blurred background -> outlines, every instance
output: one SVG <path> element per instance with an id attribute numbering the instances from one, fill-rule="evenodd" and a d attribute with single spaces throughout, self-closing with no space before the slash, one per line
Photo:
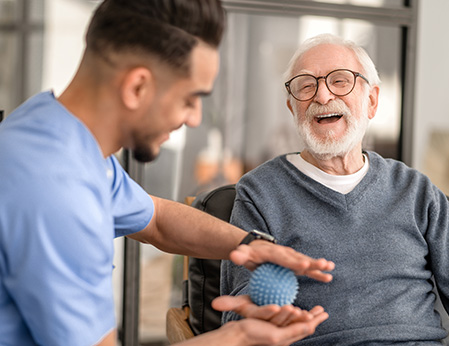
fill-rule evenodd
<path id="1" fill-rule="evenodd" d="M 427 174 L 445 193 L 449 195 L 449 112 L 447 92 L 449 48 L 445 35 L 449 30 L 447 18 L 449 4 L 448 0 L 346 0 L 322 1 L 266 0 L 224 1 L 228 14 L 228 24 L 224 41 L 220 48 L 221 66 L 214 93 L 204 100 L 203 122 L 198 129 L 181 128 L 165 143 L 157 161 L 143 165 L 130 161 L 126 152 L 117 154 L 132 176 L 151 194 L 179 201 L 216 186 L 238 181 L 241 175 L 267 160 L 282 153 L 300 151 L 303 145 L 295 130 L 291 115 L 286 107 L 283 74 L 290 58 L 302 40 L 320 33 L 333 33 L 352 40 L 364 47 L 375 62 L 382 81 L 378 113 L 371 124 L 363 146 L 368 150 L 374 150 L 386 157 L 396 158 Z M 77 67 L 84 46 L 83 37 L 90 15 L 100 1 L 78 0 L 0 0 L 0 107 L 5 117 L 24 100 L 39 91 L 51 89 L 58 95 L 69 82 Z M 165 313 L 169 306 L 180 304 L 179 281 L 181 258 L 164 254 L 149 246 L 141 246 L 118 239 L 116 243 L 116 268 L 114 272 L 118 328 L 123 331 L 123 317 L 137 315 L 139 323 L 131 318 L 131 325 L 139 339 L 126 344 L 165 345 Z"/>

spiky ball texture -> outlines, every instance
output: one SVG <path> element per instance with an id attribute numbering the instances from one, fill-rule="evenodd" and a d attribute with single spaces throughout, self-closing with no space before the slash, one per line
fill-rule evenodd
<path id="1" fill-rule="evenodd" d="M 271 304 L 276 304 L 280 306 L 292 304 L 296 297 L 298 290 L 298 283 L 295 275 L 293 271 L 287 268 L 271 263 L 264 263 L 254 270 L 251 276 L 249 284 L 249 294 L 252 301 L 259 306 Z"/>

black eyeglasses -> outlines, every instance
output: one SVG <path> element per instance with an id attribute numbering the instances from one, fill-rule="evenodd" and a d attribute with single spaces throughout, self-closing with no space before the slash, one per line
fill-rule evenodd
<path id="1" fill-rule="evenodd" d="M 289 94 L 299 101 L 307 101 L 312 99 L 317 94 L 318 88 L 318 83 L 320 79 L 324 79 L 326 86 L 331 93 L 337 96 L 345 96 L 352 92 L 356 82 L 356 78 L 360 77 L 366 81 L 369 85 L 369 81 L 362 74 L 346 69 L 338 69 L 333 71 L 332 71 L 325 76 L 316 77 L 309 74 L 301 74 L 294 77 L 285 83 L 285 86 Z"/>

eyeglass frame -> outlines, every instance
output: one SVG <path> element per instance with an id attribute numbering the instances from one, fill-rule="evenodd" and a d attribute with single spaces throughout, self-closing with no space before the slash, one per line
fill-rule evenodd
<path id="1" fill-rule="evenodd" d="M 370 85 L 370 83 L 367 78 L 360 73 L 347 69 L 337 69 L 330 72 L 326 75 L 317 77 L 313 75 L 309 74 L 300 74 L 295 76 L 288 81 L 284 84 L 288 92 L 292 97 L 301 102 L 309 101 L 315 97 L 318 91 L 319 85 L 319 80 L 324 79 L 326 87 L 333 95 L 338 96 L 345 96 L 351 93 L 355 87 L 357 77 L 361 77 L 364 80 Z M 352 73 L 354 77 L 354 82 L 352 87 L 346 94 L 339 95 L 331 91 L 328 85 L 327 80 L 328 76 L 333 73 L 339 71 L 347 71 Z M 298 99 L 291 91 L 290 87 L 290 83 L 295 79 L 304 76 L 308 76 L 313 77 L 316 81 L 316 89 L 314 93 L 310 98 L 303 100 Z"/>

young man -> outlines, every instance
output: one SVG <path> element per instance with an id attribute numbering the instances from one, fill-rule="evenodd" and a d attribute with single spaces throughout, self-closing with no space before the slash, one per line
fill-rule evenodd
<path id="1" fill-rule="evenodd" d="M 304 42 L 292 59 L 286 75 L 287 102 L 305 144 L 303 152 L 282 155 L 260 166 L 243 177 L 238 184 L 231 223 L 243 228 L 255 228 L 271 234 L 282 243 L 311 256 L 325 256 L 336 264 L 332 283 L 324 284 L 299 276 L 299 293 L 294 304 L 304 310 L 319 303 L 329 314 L 329 319 L 317 328 L 314 334 L 294 345 L 439 345 L 447 333 L 442 329 L 440 317 L 434 308 L 435 299 L 431 278 L 434 277 L 445 308 L 449 310 L 449 206 L 445 195 L 423 175 L 399 162 L 384 158 L 373 152 L 362 152 L 362 142 L 369 120 L 375 116 L 378 102 L 379 80 L 374 64 L 364 50 L 352 43 L 331 35 L 321 35 Z M 249 272 L 226 261 L 222 271 L 222 294 L 238 295 L 247 293 Z M 225 312 L 224 321 L 238 319 L 234 312 Z"/>
<path id="2" fill-rule="evenodd" d="M 331 275 L 323 272 L 333 269 L 333 263 L 315 259 L 261 239 L 238 247 L 246 232 L 184 205 L 147 195 L 121 168 L 113 154 L 122 147 L 130 149 L 137 160 L 144 162 L 154 159 L 171 132 L 183 125 L 194 127 L 201 122 L 201 97 L 211 92 L 218 68 L 218 46 L 223 33 L 224 13 L 219 0 L 105 0 L 95 11 L 86 35 L 86 49 L 76 75 L 65 91 L 57 97 L 51 92 L 43 92 L 29 99 L 5 119 L 0 126 L 0 345 L 114 345 L 116 337 L 112 292 L 113 240 L 114 236 L 127 236 L 169 252 L 211 258 L 231 258 L 237 263 L 252 268 L 266 261 L 277 262 L 320 281 L 330 281 Z M 249 318 L 245 322 L 232 324 L 190 342 L 199 345 L 222 345 L 285 344 L 310 334 L 328 315 L 320 309 L 309 312 L 293 308 L 258 308 L 246 299 L 222 297 L 214 303 L 218 309 L 232 309 Z M 266 321 L 287 316 L 290 322 L 284 329 Z"/>

